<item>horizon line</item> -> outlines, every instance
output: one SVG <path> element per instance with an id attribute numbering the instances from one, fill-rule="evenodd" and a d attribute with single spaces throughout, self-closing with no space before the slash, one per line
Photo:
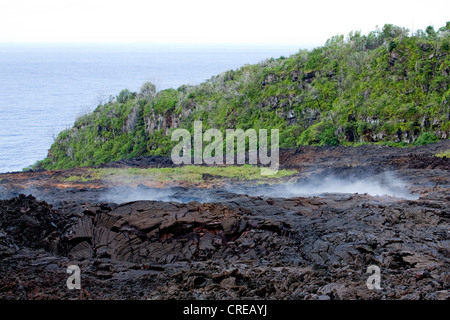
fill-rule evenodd
<path id="1" fill-rule="evenodd" d="M 324 43 L 315 42 L 313 43 L 287 43 L 279 42 L 281 43 L 273 42 L 268 43 L 260 42 L 251 42 L 247 43 L 243 42 L 157 42 L 121 41 L 116 42 L 106 41 L 69 41 L 65 42 L 57 41 L 0 41 L 0 45 L 60 45 L 64 46 L 69 45 L 131 45 L 154 46 L 196 46 L 200 47 L 217 46 L 251 47 L 288 47 L 292 48 L 296 47 L 300 49 L 305 48 L 311 48 L 324 45 Z"/>

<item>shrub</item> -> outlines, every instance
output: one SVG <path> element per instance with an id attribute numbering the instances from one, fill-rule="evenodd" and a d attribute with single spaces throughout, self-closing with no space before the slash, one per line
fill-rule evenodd
<path id="1" fill-rule="evenodd" d="M 437 142 L 439 139 L 436 135 L 432 133 L 426 132 L 420 136 L 414 144 L 417 145 L 425 145 Z"/>
<path id="2" fill-rule="evenodd" d="M 320 145 L 324 145 L 335 146 L 339 144 L 339 141 L 335 135 L 335 128 L 332 126 L 331 126 L 324 129 L 323 130 L 319 137 L 320 141 Z"/>

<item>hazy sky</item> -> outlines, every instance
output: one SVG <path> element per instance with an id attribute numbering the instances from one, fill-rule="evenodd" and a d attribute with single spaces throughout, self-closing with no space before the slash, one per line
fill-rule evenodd
<path id="1" fill-rule="evenodd" d="M 387 22 L 414 30 L 425 29 L 429 24 L 439 28 L 450 18 L 450 0 L 411 0 L 407 1 L 391 0 L 358 1 L 352 0 L 317 1 L 271 0 L 229 0 L 225 1 L 207 0 L 72 0 L 0 0 L 0 42 L 135 42 L 158 43 L 204 43 L 291 44 L 299 45 L 312 44 L 321 45 L 330 37 L 339 33 L 347 35 L 350 30 L 361 30 L 364 35 Z"/>

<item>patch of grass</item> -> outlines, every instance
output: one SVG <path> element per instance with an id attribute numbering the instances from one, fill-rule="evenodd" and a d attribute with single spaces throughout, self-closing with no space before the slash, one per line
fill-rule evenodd
<path id="1" fill-rule="evenodd" d="M 361 146 L 370 145 L 370 143 L 366 142 L 354 142 L 356 143 L 352 143 L 342 144 L 348 146 L 357 147 Z"/>
<path id="2" fill-rule="evenodd" d="M 408 144 L 405 142 L 399 142 L 387 141 L 383 141 L 381 142 L 377 142 L 373 144 L 378 145 L 382 145 L 390 147 L 396 147 L 400 148 L 405 147 L 412 146 L 412 144 Z"/>
<path id="3" fill-rule="evenodd" d="M 187 166 L 172 168 L 156 168 L 140 169 L 136 168 L 122 169 L 104 168 L 106 169 L 96 169 L 96 175 L 106 180 L 113 181 L 118 181 L 129 182 L 138 179 L 146 179 L 154 181 L 171 181 L 178 180 L 192 182 L 200 182 L 204 181 L 204 175 L 208 175 L 207 179 L 220 179 L 225 178 L 241 180 L 264 180 L 284 177 L 295 174 L 296 170 L 287 170 L 283 169 L 274 174 L 266 169 L 262 170 L 256 166 L 249 165 L 237 166 L 216 167 L 200 166 L 191 165 Z"/>
<path id="4" fill-rule="evenodd" d="M 75 176 L 75 175 L 73 176 L 69 176 L 69 177 L 64 179 L 65 182 L 85 182 L 90 181 L 95 179 L 91 177 L 79 176 Z"/>
<path id="5" fill-rule="evenodd" d="M 442 158 L 447 157 L 445 158 L 450 158 L 450 149 L 448 149 L 439 153 L 435 154 L 435 156 Z M 1 182 L 1 178 L 0 180 Z"/>
<path id="6" fill-rule="evenodd" d="M 88 169 L 84 172 L 86 173 L 70 175 L 67 177 L 56 177 L 54 178 L 60 180 L 58 181 L 67 182 L 86 182 L 101 179 L 101 175 L 99 173 L 97 169 Z"/>

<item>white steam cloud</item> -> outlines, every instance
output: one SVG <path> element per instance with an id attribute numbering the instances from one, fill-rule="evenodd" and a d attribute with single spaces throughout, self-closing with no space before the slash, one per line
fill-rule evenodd
<path id="1" fill-rule="evenodd" d="M 213 202 L 219 202 L 234 198 L 238 194 L 245 194 L 251 196 L 258 196 L 274 198 L 286 198 L 320 196 L 325 196 L 328 194 L 367 194 L 373 196 L 388 196 L 413 200 L 419 199 L 418 195 L 413 194 L 408 188 L 408 185 L 391 173 L 383 173 L 362 179 L 358 179 L 354 177 L 318 176 L 311 178 L 304 178 L 300 177 L 298 181 L 283 184 L 250 186 L 229 186 L 223 189 L 210 189 L 177 187 L 165 188 L 152 188 L 141 185 L 136 188 L 125 186 L 110 187 L 99 197 L 99 201 L 121 203 L 143 200 L 148 200 L 184 203 L 195 201 L 202 203 Z"/>
<path id="2" fill-rule="evenodd" d="M 214 196 L 209 190 L 189 188 L 180 188 L 176 187 L 172 188 L 153 188 L 142 186 L 135 188 L 124 186 L 122 187 L 112 187 L 103 192 L 99 198 L 99 201 L 106 202 L 111 202 L 119 204 L 129 202 L 146 200 L 151 201 L 160 201 L 171 202 L 186 203 L 196 201 L 201 203 L 217 201 L 221 196 Z"/>
<path id="3" fill-rule="evenodd" d="M 362 179 L 348 178 L 344 178 L 332 176 L 321 178 L 316 178 L 300 180 L 293 184 L 277 185 L 276 187 L 256 188 L 247 192 L 249 195 L 256 196 L 277 197 L 286 198 L 316 196 L 324 196 L 327 194 L 367 194 L 373 196 L 389 196 L 411 200 L 415 200 L 420 197 L 414 194 L 406 187 L 408 185 L 391 173 L 383 173 L 383 174 Z"/>

